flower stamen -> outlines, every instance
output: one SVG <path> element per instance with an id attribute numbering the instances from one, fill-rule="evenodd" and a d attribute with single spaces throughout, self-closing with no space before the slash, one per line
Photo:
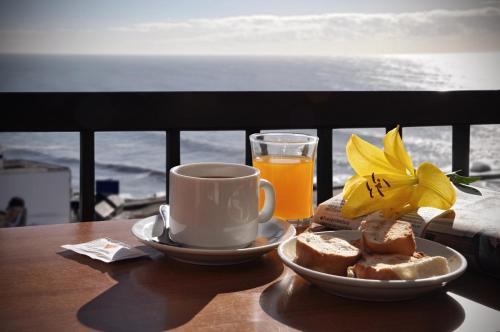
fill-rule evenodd
<path id="1" fill-rule="evenodd" d="M 377 190 L 382 197 L 384 197 L 384 195 L 381 190 L 380 188 L 382 187 L 378 185 L 376 186 Z"/>
<path id="2" fill-rule="evenodd" d="M 368 191 L 369 191 L 370 197 L 371 198 L 373 199 L 374 197 L 372 192 L 372 188 L 368 185 L 368 182 L 366 182 L 366 186 Z"/>

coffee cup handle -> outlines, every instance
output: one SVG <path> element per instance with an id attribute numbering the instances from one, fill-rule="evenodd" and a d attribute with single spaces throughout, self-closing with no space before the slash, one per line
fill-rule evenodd
<path id="1" fill-rule="evenodd" d="M 263 209 L 259 212 L 258 219 L 258 223 L 263 223 L 271 219 L 274 213 L 275 207 L 275 192 L 272 184 L 268 181 L 264 179 L 259 179 L 259 189 L 262 188 L 265 193 L 265 199 Z"/>

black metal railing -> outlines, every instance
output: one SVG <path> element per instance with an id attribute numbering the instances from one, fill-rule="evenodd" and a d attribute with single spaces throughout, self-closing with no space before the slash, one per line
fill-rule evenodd
<path id="1" fill-rule="evenodd" d="M 166 158 L 167 170 L 180 163 L 180 131 L 185 130 L 245 130 L 247 135 L 265 129 L 316 129 L 320 139 L 317 162 L 317 193 L 319 203 L 332 195 L 332 130 L 339 128 L 362 128 L 383 127 L 389 130 L 399 123 L 402 127 L 415 126 L 434 126 L 451 125 L 453 129 L 452 168 L 468 175 L 469 164 L 470 124 L 500 124 L 500 90 L 486 91 L 461 91 L 439 92 L 418 91 L 342 92 L 144 92 L 0 93 L 0 102 L 2 106 L 2 119 L 0 123 L 0 132 L 36 132 L 75 131 L 80 133 L 80 220 L 94 220 L 95 181 L 94 134 L 99 131 L 166 131 Z M 251 164 L 250 147 L 246 141 L 246 163 Z M 168 194 L 168 175 L 166 187 Z"/>

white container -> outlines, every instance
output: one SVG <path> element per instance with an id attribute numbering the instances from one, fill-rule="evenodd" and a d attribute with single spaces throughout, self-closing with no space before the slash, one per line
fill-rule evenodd
<path id="1" fill-rule="evenodd" d="M 70 169 L 62 166 L 24 160 L 9 160 L 9 168 L 0 170 L 0 210 L 4 210 L 7 206 L 9 201 L 12 197 L 21 197 L 24 201 L 27 214 L 26 219 L 26 225 L 40 225 L 66 223 L 70 221 L 71 177 Z"/>

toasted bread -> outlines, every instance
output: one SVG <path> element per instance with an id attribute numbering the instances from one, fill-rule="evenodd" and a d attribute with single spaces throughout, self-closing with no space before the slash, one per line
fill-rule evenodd
<path id="1" fill-rule="evenodd" d="M 374 253 L 383 254 L 397 254 L 409 256 L 413 255 L 416 249 L 415 239 L 410 222 L 387 220 L 366 220 L 361 223 L 360 229 L 362 232 L 362 238 L 363 250 Z"/>
<path id="2" fill-rule="evenodd" d="M 367 255 L 352 267 L 352 271 L 357 278 L 384 280 L 412 280 L 446 274 L 450 272 L 447 259 L 440 256 L 422 256 L 419 258 L 413 256 L 399 255 L 376 255 Z"/>
<path id="3" fill-rule="evenodd" d="M 296 248 L 296 263 L 305 267 L 319 271 L 336 275 L 346 276 L 348 266 L 352 265 L 360 258 L 361 254 L 360 250 L 346 241 L 331 235 L 317 234 L 307 232 L 301 234 L 297 237 Z"/>
<path id="4" fill-rule="evenodd" d="M 359 239 L 357 239 L 350 241 L 350 245 L 351 244 L 357 248 L 361 250 L 362 250 L 362 242 L 360 237 Z"/>

